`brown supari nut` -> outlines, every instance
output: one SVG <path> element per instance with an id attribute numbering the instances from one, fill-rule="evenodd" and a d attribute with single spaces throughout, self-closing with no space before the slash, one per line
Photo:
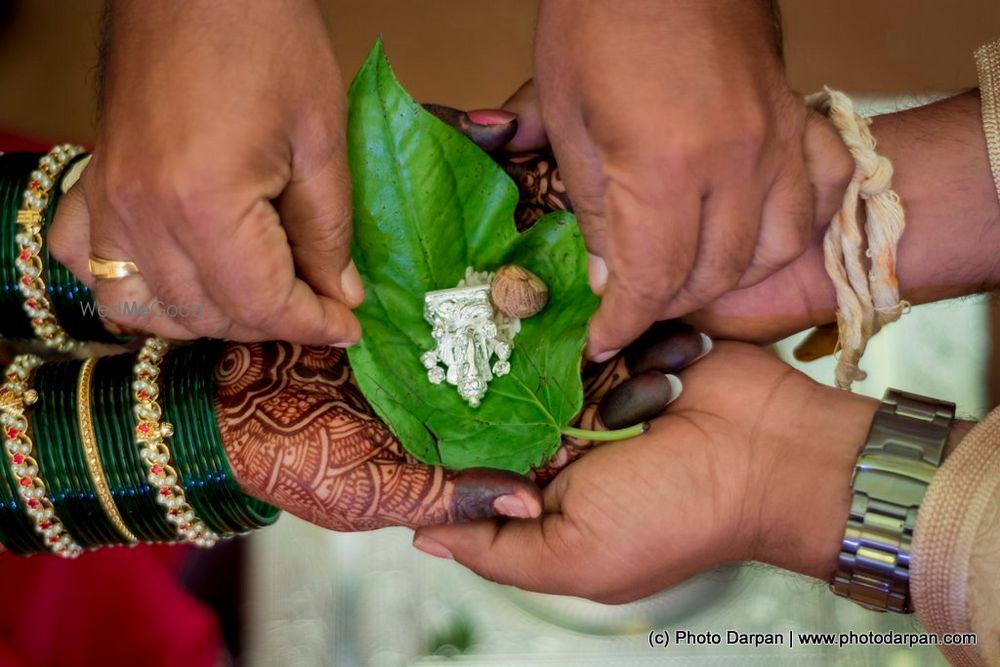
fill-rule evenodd
<path id="1" fill-rule="evenodd" d="M 490 293 L 494 304 L 500 311 L 509 316 L 520 319 L 528 318 L 536 314 L 544 308 L 548 300 L 549 293 L 546 285 L 537 275 L 518 265 L 511 264 L 503 266 L 497 270 L 492 281 Z"/>

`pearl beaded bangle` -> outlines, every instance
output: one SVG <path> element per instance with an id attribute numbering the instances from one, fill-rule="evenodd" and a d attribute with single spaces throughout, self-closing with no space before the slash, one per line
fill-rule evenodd
<path id="1" fill-rule="evenodd" d="M 175 432 L 171 424 L 162 420 L 162 411 L 158 402 L 160 365 L 168 347 L 167 342 L 152 336 L 146 340 L 137 357 L 133 372 L 132 392 L 135 400 L 134 411 L 136 422 L 135 439 L 141 447 L 140 454 L 148 470 L 148 480 L 157 491 L 157 501 L 166 507 L 168 521 L 177 527 L 178 534 L 186 541 L 201 547 L 211 547 L 219 540 L 219 536 L 196 517 L 194 510 L 188 502 L 175 468 L 171 466 L 171 454 L 167 439 Z"/>
<path id="2" fill-rule="evenodd" d="M 15 236 L 18 246 L 18 253 L 15 263 L 21 274 L 19 288 L 25 299 L 23 306 L 30 319 L 35 335 L 46 345 L 59 351 L 70 351 L 78 345 L 57 322 L 50 303 L 42 276 L 43 269 L 41 255 L 43 243 L 41 232 L 50 194 L 64 166 L 83 151 L 83 147 L 67 144 L 54 147 L 39 160 L 38 169 L 32 172 L 28 187 L 23 194 L 22 207 L 17 216 L 17 221 L 22 230 Z"/>
<path id="3" fill-rule="evenodd" d="M 27 433 L 28 423 L 25 414 L 26 408 L 37 401 L 37 393 L 29 387 L 29 378 L 34 370 L 42 363 L 39 357 L 32 355 L 18 355 L 13 361 L 6 373 L 4 385 L 0 388 L 0 422 L 4 430 L 4 448 L 20 494 L 34 523 L 36 531 L 44 537 L 45 544 L 54 554 L 73 559 L 82 553 L 82 548 L 66 531 L 60 519 L 56 516 L 44 482 L 39 475 L 38 465 L 33 456 L 33 443 Z"/>

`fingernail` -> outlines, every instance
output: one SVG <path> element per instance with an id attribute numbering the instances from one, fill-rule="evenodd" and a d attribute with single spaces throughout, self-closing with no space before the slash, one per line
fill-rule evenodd
<path id="1" fill-rule="evenodd" d="M 62 179 L 60 187 L 64 195 L 77 183 L 93 157 L 92 155 L 87 155 L 85 158 L 75 163 Z"/>
<path id="2" fill-rule="evenodd" d="M 620 348 L 616 349 L 607 351 L 591 356 L 592 360 L 596 363 L 602 363 L 612 358 L 620 352 Z"/>
<path id="3" fill-rule="evenodd" d="M 355 307 L 361 304 L 364 300 L 364 288 L 362 279 L 353 261 L 353 259 L 342 272 L 340 277 L 342 293 L 349 306 Z"/>
<path id="4" fill-rule="evenodd" d="M 606 263 L 601 257 L 588 253 L 588 282 L 593 292 L 598 295 L 602 294 L 608 278 L 608 269 Z"/>
<path id="5" fill-rule="evenodd" d="M 517 118 L 516 114 L 505 110 L 497 109 L 480 109 L 467 112 L 467 116 L 473 123 L 484 126 L 503 125 L 509 123 Z"/>
<path id="6" fill-rule="evenodd" d="M 598 406 L 598 414 L 603 424 L 610 429 L 624 428 L 655 419 L 680 393 L 683 387 L 680 380 L 676 376 L 655 371 L 646 371 L 610 389 L 601 400 Z"/>
<path id="7" fill-rule="evenodd" d="M 352 347 L 360 341 L 355 341 L 353 342 L 338 342 L 333 344 L 332 347 L 340 348 L 345 349 Z"/>
<path id="8" fill-rule="evenodd" d="M 683 384 L 681 380 L 678 376 L 671 374 L 667 374 L 665 375 L 670 387 L 671 395 L 666 404 L 669 405 L 679 398 L 683 390 Z"/>
<path id="9" fill-rule="evenodd" d="M 454 557 L 450 550 L 440 543 L 424 536 L 418 535 L 414 537 L 412 544 L 415 548 L 434 557 L 453 561 Z"/>
<path id="10" fill-rule="evenodd" d="M 524 519 L 531 518 L 531 514 L 523 500 L 515 495 L 505 495 L 497 498 L 493 504 L 496 511 L 500 514 L 508 517 Z"/>
<path id="11" fill-rule="evenodd" d="M 700 333 L 700 337 L 702 342 L 702 349 L 701 353 L 698 358 L 699 359 L 707 355 L 713 349 L 714 345 L 713 341 L 710 337 L 703 333 Z"/>

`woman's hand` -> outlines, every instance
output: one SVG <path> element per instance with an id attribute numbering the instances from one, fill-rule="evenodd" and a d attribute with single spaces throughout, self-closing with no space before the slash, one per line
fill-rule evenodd
<path id="1" fill-rule="evenodd" d="M 111 309 L 118 324 L 181 340 L 206 336 L 244 341 L 279 339 L 314 344 L 347 344 L 358 340 L 361 329 L 350 309 L 363 301 L 363 285 L 350 259 L 351 201 L 345 142 L 345 98 L 339 70 L 315 0 L 246 3 L 239 0 L 188 0 L 179 3 L 117 0 L 109 3 L 101 76 L 101 112 L 94 158 L 78 184 L 60 206 L 49 239 L 53 254 L 96 292 L 97 300 Z M 89 253 L 104 259 L 133 261 L 142 273 L 118 280 L 93 280 L 87 262 Z M 187 318 L 129 316 L 131 307 L 160 304 L 198 314 Z"/>
<path id="2" fill-rule="evenodd" d="M 580 596 L 610 603 L 626 602 L 656 592 L 696 573 L 732 561 L 759 560 L 825 580 L 832 576 L 849 508 L 851 473 L 878 402 L 817 384 L 762 349 L 739 343 L 719 343 L 710 355 L 681 374 L 686 390 L 644 437 L 600 447 L 564 470 L 543 492 L 545 514 L 539 519 L 420 529 L 413 544 L 434 555 L 451 557 L 489 579 L 531 590 Z"/>
<path id="3" fill-rule="evenodd" d="M 338 349 L 302 347 L 287 343 L 273 343 L 229 344 L 217 368 L 217 414 L 226 450 L 237 481 L 245 492 L 319 525 L 341 531 L 367 530 L 392 525 L 414 526 L 485 518 L 497 515 L 526 518 L 538 515 L 541 509 L 537 487 L 522 476 L 479 468 L 458 473 L 420 464 L 407 455 L 387 427 L 376 418 L 355 384 L 344 352 Z"/>
<path id="4" fill-rule="evenodd" d="M 407 454 L 386 426 L 375 415 L 356 386 L 344 352 L 334 348 L 303 347 L 287 343 L 229 344 L 216 370 L 216 411 L 228 458 L 240 487 L 247 493 L 319 525 L 341 531 L 364 530 L 393 525 L 416 526 L 483 519 L 499 515 L 517 518 L 537 517 L 543 510 L 537 484 L 543 484 L 590 449 L 592 442 L 569 438 L 549 463 L 530 474 L 532 480 L 510 473 L 478 468 L 457 472 L 421 464 Z M 600 429 L 598 406 L 607 391 L 628 378 L 622 358 L 609 364 L 589 366 L 585 374 L 585 406 L 577 425 L 586 429 Z M 702 356 L 705 351 L 696 333 L 694 340 L 665 351 L 675 366 L 682 369 Z M 658 412 L 675 394 L 656 407 Z"/>

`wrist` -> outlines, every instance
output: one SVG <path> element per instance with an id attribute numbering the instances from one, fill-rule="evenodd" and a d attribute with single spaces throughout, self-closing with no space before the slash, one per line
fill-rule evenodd
<path id="1" fill-rule="evenodd" d="M 989 291 L 1000 285 L 1000 266 L 994 249 L 1000 245 L 1000 206 L 992 179 L 983 131 L 979 95 L 974 91 L 912 109 L 874 117 L 872 129 L 880 153 L 888 157 L 894 166 L 893 188 L 899 194 L 906 211 L 907 229 L 900 241 L 898 273 L 902 297 L 913 303 L 924 303 Z"/>
<path id="2" fill-rule="evenodd" d="M 801 418 L 793 419 L 779 447 L 779 465 L 773 467 L 765 496 L 755 559 L 825 581 L 830 581 L 837 569 L 838 561 L 852 500 L 851 482 L 860 452 L 867 440 L 872 423 L 881 401 L 814 384 L 812 390 L 802 401 L 809 408 L 789 414 L 802 414 Z M 942 463 L 973 427 L 975 422 L 953 421 L 942 456 Z M 803 499 L 807 499 L 806 511 L 802 511 Z"/>
<path id="3" fill-rule="evenodd" d="M 779 438 L 774 459 L 766 479 L 754 559 L 829 582 L 836 569 L 840 547 L 851 504 L 851 480 L 859 452 L 865 442 L 872 419 L 879 406 L 879 401 L 814 383 L 798 400 L 799 404 L 790 408 Z"/>

